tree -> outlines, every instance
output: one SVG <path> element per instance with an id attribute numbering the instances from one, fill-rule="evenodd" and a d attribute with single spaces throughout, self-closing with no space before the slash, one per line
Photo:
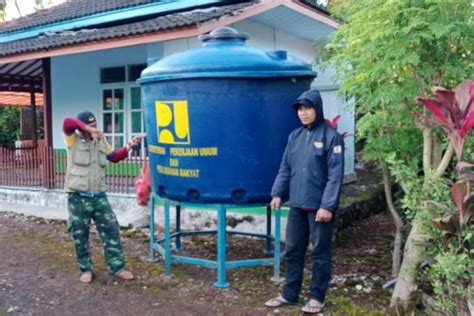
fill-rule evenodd
<path id="1" fill-rule="evenodd" d="M 5 0 L 0 0 L 0 22 L 1 22 L 5 21 L 6 17 L 6 10 L 7 6 L 9 6 L 14 5 L 20 16 L 22 15 L 20 9 L 18 5 L 17 0 L 9 0 L 11 1 Z"/>
<path id="2" fill-rule="evenodd" d="M 6 0 L 0 0 L 0 22 L 3 22 L 5 19 L 5 14 Z"/>
<path id="3" fill-rule="evenodd" d="M 472 262 L 474 262 L 474 229 L 474 193 L 471 189 L 474 179 L 473 165 L 465 160 L 465 152 L 467 136 L 474 126 L 474 80 L 466 80 L 453 90 L 446 89 L 439 87 L 433 87 L 433 91 L 436 95 L 437 99 L 425 98 L 416 98 L 417 102 L 422 103 L 431 115 L 415 113 L 421 123 L 439 126 L 449 139 L 457 158 L 455 183 L 451 184 L 451 204 L 444 204 L 437 201 L 428 201 L 429 209 L 433 216 L 432 222 L 434 227 L 442 232 L 441 242 L 434 244 L 440 249 L 433 258 L 429 273 L 438 302 L 438 308 L 450 312 L 456 310 L 458 315 L 474 314 L 474 306 L 465 304 L 469 299 L 469 294 L 472 290 Z"/>
<path id="4" fill-rule="evenodd" d="M 53 3 L 53 1 L 51 0 L 35 0 L 35 10 L 43 9 L 52 5 Z"/>
<path id="5" fill-rule="evenodd" d="M 406 215 L 411 221 L 412 227 L 405 246 L 404 256 L 391 302 L 392 306 L 408 307 L 416 286 L 416 278 L 419 265 L 430 237 L 423 226 L 427 224 L 425 201 L 444 197 L 440 178 L 446 171 L 453 155 L 453 149 L 443 134 L 434 126 L 417 124 L 412 112 L 424 110 L 414 100 L 415 96 L 429 97 L 431 86 L 452 87 L 473 75 L 473 56 L 471 52 L 474 31 L 471 0 L 449 1 L 420 0 L 361 0 L 346 2 L 336 8 L 336 15 L 344 17 L 345 23 L 333 36 L 330 43 L 326 47 L 329 51 L 330 63 L 334 64 L 343 83 L 341 91 L 347 98 L 356 100 L 359 118 L 357 122 L 359 136 L 365 140 L 364 154 L 366 158 L 379 160 L 385 168 L 385 177 L 390 177 L 389 170 L 405 193 L 403 204 L 408 211 Z"/>
<path id="6" fill-rule="evenodd" d="M 0 134 L 0 145 L 10 145 L 14 143 L 18 138 L 19 131 L 20 127 L 20 112 L 18 108 L 14 107 L 0 107 L 0 130 L 2 131 Z"/>
<path id="7" fill-rule="evenodd" d="M 18 4 L 18 0 L 0 0 L 0 22 L 1 22 L 5 21 L 6 17 L 5 13 L 6 11 L 6 7 L 14 6 L 19 16 L 23 15 Z M 34 9 L 36 10 L 43 9 L 52 5 L 54 1 L 50 0 L 34 0 Z"/>

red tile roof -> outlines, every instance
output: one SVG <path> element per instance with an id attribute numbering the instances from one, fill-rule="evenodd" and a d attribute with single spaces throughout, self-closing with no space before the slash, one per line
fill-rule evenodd
<path id="1" fill-rule="evenodd" d="M 0 91 L 0 106 L 8 106 L 23 107 L 27 107 L 31 106 L 31 97 L 30 93 L 22 92 L 12 92 L 6 91 L 4 92 Z M 43 107 L 43 93 L 35 93 L 35 98 L 36 106 Z"/>

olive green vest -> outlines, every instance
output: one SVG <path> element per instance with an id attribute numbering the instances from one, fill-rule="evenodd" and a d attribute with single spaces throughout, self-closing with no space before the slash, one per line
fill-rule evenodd
<path id="1" fill-rule="evenodd" d="M 107 187 L 105 178 L 107 159 L 107 146 L 104 140 L 94 143 L 80 135 L 79 134 L 73 146 L 69 148 L 67 156 L 67 170 L 65 182 L 65 192 L 72 192 L 77 191 L 86 192 L 107 192 Z"/>

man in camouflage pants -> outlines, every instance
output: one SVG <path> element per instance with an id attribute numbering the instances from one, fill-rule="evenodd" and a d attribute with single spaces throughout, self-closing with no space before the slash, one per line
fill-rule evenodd
<path id="1" fill-rule="evenodd" d="M 76 255 L 81 271 L 92 271 L 92 264 L 89 252 L 89 230 L 91 223 L 93 219 L 103 243 L 104 250 L 104 254 L 108 267 L 110 273 L 114 274 L 124 269 L 124 260 L 121 247 L 119 231 L 117 228 L 117 220 L 106 197 L 86 197 L 75 194 L 69 194 L 68 201 L 68 208 L 70 216 L 70 225 L 69 230 L 73 237 Z"/>
<path id="2" fill-rule="evenodd" d="M 66 117 L 63 124 L 64 139 L 68 149 L 68 164 L 65 185 L 65 190 L 68 194 L 69 230 L 73 238 L 76 256 L 81 272 L 80 281 L 84 283 L 91 283 L 93 276 L 93 270 L 89 247 L 89 231 L 92 219 L 95 224 L 103 244 L 104 255 L 107 263 L 109 273 L 123 280 L 131 280 L 135 276 L 124 268 L 125 264 L 121 246 L 118 222 L 106 195 L 105 172 L 107 161 L 117 162 L 126 158 L 131 147 L 140 143 L 141 138 L 136 137 L 126 146 L 114 151 L 97 128 L 96 119 L 91 112 L 86 111 L 79 114 L 77 118 Z"/>

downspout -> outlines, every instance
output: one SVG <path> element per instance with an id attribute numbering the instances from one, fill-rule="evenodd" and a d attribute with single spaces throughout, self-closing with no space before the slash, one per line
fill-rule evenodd
<path id="1" fill-rule="evenodd" d="M 32 135 L 33 147 L 36 151 L 37 145 L 37 129 L 36 110 L 36 104 L 34 87 L 34 83 L 32 83 L 32 86 L 30 94 L 31 105 L 32 115 L 32 127 L 33 125 Z"/>
<path id="2" fill-rule="evenodd" d="M 54 188 L 55 184 L 54 169 L 54 165 L 52 133 L 52 113 L 51 90 L 51 62 L 50 58 L 42 58 L 43 84 L 43 98 L 44 110 L 43 114 L 44 120 L 44 135 L 45 145 L 43 149 L 44 150 L 43 169 L 43 186 L 49 189 Z"/>

